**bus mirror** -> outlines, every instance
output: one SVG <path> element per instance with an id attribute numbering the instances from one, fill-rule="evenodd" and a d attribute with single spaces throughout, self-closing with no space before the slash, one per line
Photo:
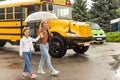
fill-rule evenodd
<path id="1" fill-rule="evenodd" d="M 49 11 L 52 11 L 53 10 L 53 6 L 54 5 L 50 4 L 48 6 Z"/>

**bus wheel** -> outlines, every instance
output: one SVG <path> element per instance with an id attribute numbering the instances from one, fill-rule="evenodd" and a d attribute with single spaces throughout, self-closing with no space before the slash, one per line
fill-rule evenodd
<path id="1" fill-rule="evenodd" d="M 6 41 L 0 41 L 0 47 L 3 47 L 6 43 Z"/>
<path id="2" fill-rule="evenodd" d="M 86 52 L 89 48 L 89 46 L 78 46 L 74 48 L 73 51 L 74 51 L 78 54 L 84 54 L 84 52 Z"/>
<path id="3" fill-rule="evenodd" d="M 50 43 L 50 47 L 49 51 L 51 56 L 55 58 L 59 58 L 63 57 L 66 53 L 67 49 L 66 45 L 61 37 L 57 36 L 53 36 Z"/>
<path id="4" fill-rule="evenodd" d="M 99 44 L 103 44 L 105 42 L 99 42 Z"/>

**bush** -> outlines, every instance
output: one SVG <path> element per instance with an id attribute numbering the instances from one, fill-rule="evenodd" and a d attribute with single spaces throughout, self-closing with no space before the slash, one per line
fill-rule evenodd
<path id="1" fill-rule="evenodd" d="M 106 33 L 106 41 L 111 42 L 120 42 L 120 32 L 110 32 Z"/>

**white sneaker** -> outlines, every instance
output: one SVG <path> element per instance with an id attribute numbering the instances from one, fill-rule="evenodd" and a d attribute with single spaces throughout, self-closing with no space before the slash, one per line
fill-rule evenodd
<path id="1" fill-rule="evenodd" d="M 38 69 L 38 73 L 43 74 L 47 73 L 43 70 L 41 69 L 40 69 Z"/>
<path id="2" fill-rule="evenodd" d="M 60 73 L 59 71 L 55 70 L 54 69 L 51 73 L 52 75 L 56 75 Z"/>

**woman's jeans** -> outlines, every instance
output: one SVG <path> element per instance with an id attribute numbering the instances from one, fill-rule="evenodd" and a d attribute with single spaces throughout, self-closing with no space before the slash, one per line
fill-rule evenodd
<path id="1" fill-rule="evenodd" d="M 31 63 L 32 57 L 32 53 L 30 52 L 23 52 L 23 55 L 25 60 L 25 64 L 23 70 L 24 71 L 30 73 L 32 72 Z"/>
<path id="2" fill-rule="evenodd" d="M 49 53 L 49 44 L 47 43 L 45 44 L 40 44 L 40 48 L 42 53 L 41 55 L 41 59 L 39 65 L 39 69 L 43 69 L 44 64 L 45 60 L 47 61 L 48 69 L 50 72 L 54 70 L 54 69 L 51 63 L 51 59 Z"/>

